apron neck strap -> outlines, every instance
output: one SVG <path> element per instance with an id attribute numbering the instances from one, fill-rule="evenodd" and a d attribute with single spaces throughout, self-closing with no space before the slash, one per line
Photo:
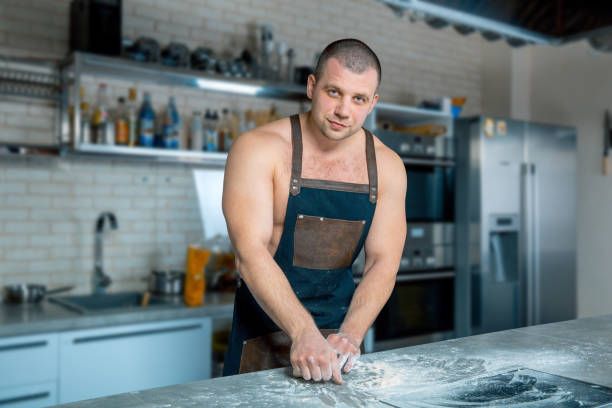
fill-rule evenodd
<path id="1" fill-rule="evenodd" d="M 302 153 L 303 148 L 302 145 L 302 135 L 299 117 L 299 115 L 295 114 L 290 117 L 292 137 L 292 169 L 290 189 L 291 194 L 295 195 L 299 194 L 301 185 Z"/>
<path id="2" fill-rule="evenodd" d="M 371 203 L 375 203 L 377 201 L 378 189 L 377 167 L 374 143 L 373 136 L 370 131 L 364 128 L 366 136 L 366 154 L 367 166 L 369 185 L 369 199 Z"/>
<path id="3" fill-rule="evenodd" d="M 303 147 L 302 142 L 302 136 L 299 115 L 295 114 L 290 117 L 292 137 L 292 170 L 290 186 L 290 191 L 292 195 L 296 195 L 300 193 L 301 184 L 302 156 Z M 375 150 L 373 136 L 368 130 L 364 128 L 366 139 L 366 154 L 369 188 L 369 200 L 373 203 L 377 202 L 378 189 L 377 180 L 377 170 Z"/>

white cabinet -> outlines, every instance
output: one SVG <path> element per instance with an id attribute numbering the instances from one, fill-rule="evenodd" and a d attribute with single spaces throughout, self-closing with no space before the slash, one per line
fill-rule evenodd
<path id="1" fill-rule="evenodd" d="M 198 318 L 139 324 L 73 331 L 60 333 L 59 384 L 59 404 L 120 393 L 201 380 L 210 378 L 211 358 L 211 318 Z"/>
<path id="2" fill-rule="evenodd" d="M 9 407 L 13 408 L 22 407 L 34 408 L 57 404 L 58 351 L 58 334 L 47 334 L 45 335 L 23 336 L 4 338 L 0 339 L 0 407 L 5 408 Z"/>
<path id="3" fill-rule="evenodd" d="M 0 389 L 0 408 L 38 408 L 45 407 L 57 404 L 57 381 L 52 381 L 38 384 L 17 386 Z"/>

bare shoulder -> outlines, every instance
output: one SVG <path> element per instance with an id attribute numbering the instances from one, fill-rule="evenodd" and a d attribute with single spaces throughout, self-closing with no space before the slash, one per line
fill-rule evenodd
<path id="1" fill-rule="evenodd" d="M 241 134 L 233 144 L 228 155 L 228 168 L 241 163 L 245 164 L 249 163 L 269 169 L 275 167 L 286 155 L 287 150 L 291 148 L 290 131 L 290 124 L 288 118 L 284 118 L 256 128 Z"/>
<path id="2" fill-rule="evenodd" d="M 384 144 L 374 135 L 374 143 L 376 155 L 379 183 L 382 194 L 387 189 L 396 189 L 405 190 L 406 186 L 406 171 L 402 160 L 398 154 Z"/>

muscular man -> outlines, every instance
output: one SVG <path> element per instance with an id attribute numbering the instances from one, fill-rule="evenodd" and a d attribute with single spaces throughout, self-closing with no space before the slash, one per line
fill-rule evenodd
<path id="1" fill-rule="evenodd" d="M 372 50 L 360 40 L 346 39 L 331 43 L 321 54 L 314 74 L 308 78 L 307 93 L 313 104 L 309 112 L 273 122 L 241 135 L 232 147 L 227 160 L 223 197 L 223 209 L 234 250 L 241 282 L 236 294 L 232 332 L 223 375 L 237 374 L 248 358 L 263 359 L 263 355 L 242 355 L 250 340 L 282 330 L 290 342 L 290 360 L 294 375 L 316 381 L 333 379 L 336 383 L 342 383 L 341 370 L 348 373 L 359 354 L 359 349 L 365 335 L 389 297 L 394 285 L 406 234 L 405 211 L 406 174 L 401 159 L 362 126 L 378 99 L 377 91 L 381 74 L 380 63 Z M 363 279 L 355 289 L 351 266 L 364 244 L 366 259 Z M 326 338 L 319 329 L 337 329 Z"/>

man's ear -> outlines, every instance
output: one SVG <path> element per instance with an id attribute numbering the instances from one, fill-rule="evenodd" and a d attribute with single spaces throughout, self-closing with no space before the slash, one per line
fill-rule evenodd
<path id="1" fill-rule="evenodd" d="M 314 88 L 316 84 L 316 79 L 314 75 L 312 74 L 311 73 L 308 77 L 307 82 L 307 95 L 309 99 L 313 99 L 312 98 L 314 92 Z"/>

